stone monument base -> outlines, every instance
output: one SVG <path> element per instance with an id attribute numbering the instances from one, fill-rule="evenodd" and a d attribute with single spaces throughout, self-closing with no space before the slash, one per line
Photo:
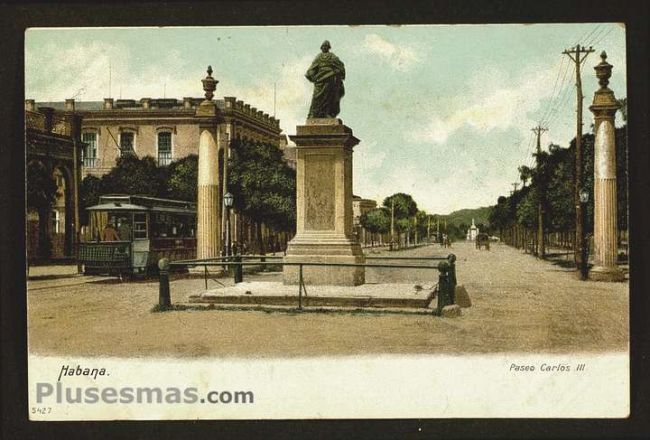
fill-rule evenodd
<path id="1" fill-rule="evenodd" d="M 603 281 L 614 282 L 625 281 L 625 274 L 617 267 L 605 267 L 593 266 L 589 272 L 589 280 L 598 281 Z"/>
<path id="2" fill-rule="evenodd" d="M 359 244 L 349 239 L 327 240 L 329 242 L 318 242 L 310 241 L 300 242 L 295 239 L 288 244 L 287 253 L 283 261 L 287 263 L 327 263 L 361 264 L 366 261 Z M 303 266 L 303 280 L 306 285 L 326 285 L 357 286 L 365 283 L 365 267 Z M 299 281 L 299 266 L 291 265 L 285 265 L 283 269 L 283 284 L 296 285 Z"/>

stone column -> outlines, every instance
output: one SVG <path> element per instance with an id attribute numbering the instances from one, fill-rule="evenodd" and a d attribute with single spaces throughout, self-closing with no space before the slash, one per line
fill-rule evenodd
<path id="1" fill-rule="evenodd" d="M 363 263 L 365 260 L 360 246 L 353 232 L 352 193 L 352 159 L 353 147 L 360 142 L 354 137 L 351 129 L 343 124 L 340 119 L 308 119 L 306 125 L 297 127 L 297 134 L 289 137 L 296 143 L 297 177 L 297 215 L 296 235 L 288 244 L 285 262 Z M 304 279 L 306 284 L 329 285 L 359 285 L 365 282 L 365 268 L 329 267 L 312 267 L 304 267 Z M 284 266 L 284 284 L 294 284 L 298 283 L 298 266 Z"/>
<path id="2" fill-rule="evenodd" d="M 221 207 L 219 189 L 219 178 L 220 174 L 218 165 L 219 123 L 222 119 L 219 111 L 215 103 L 212 99 L 218 82 L 211 76 L 212 70 L 208 65 L 208 76 L 202 80 L 205 93 L 205 99 L 196 109 L 195 116 L 199 122 L 200 137 L 199 142 L 197 205 L 197 258 L 201 259 L 217 257 L 220 255 L 221 233 Z"/>
<path id="3" fill-rule="evenodd" d="M 603 51 L 601 55 L 601 61 L 595 68 L 601 89 L 595 92 L 593 103 L 590 109 L 593 113 L 595 118 L 594 173 L 594 239 L 595 263 L 589 274 L 591 279 L 602 281 L 621 281 L 625 279 L 623 272 L 617 266 L 618 245 L 617 240 L 617 198 L 615 134 L 615 114 L 620 106 L 616 100 L 613 92 L 607 87 L 611 74 L 612 66 L 606 62 L 607 54 Z"/>
<path id="4" fill-rule="evenodd" d="M 218 257 L 220 253 L 220 222 L 220 210 L 218 159 L 218 143 L 210 129 L 202 128 L 199 144 L 197 215 L 197 259 Z"/>

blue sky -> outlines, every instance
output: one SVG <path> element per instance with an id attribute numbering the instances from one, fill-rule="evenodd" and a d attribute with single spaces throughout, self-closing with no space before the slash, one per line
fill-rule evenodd
<path id="1" fill-rule="evenodd" d="M 575 133 L 575 80 L 573 64 L 561 51 L 578 43 L 595 46 L 583 65 L 584 131 L 588 131 L 593 117 L 588 109 L 598 84 L 593 70 L 603 49 L 614 68 L 610 86 L 619 98 L 626 96 L 625 30 L 621 24 L 589 23 L 584 24 L 491 25 L 226 27 L 204 28 L 107 28 L 31 29 L 26 32 L 25 96 L 39 101 L 60 100 L 72 97 L 81 100 L 100 100 L 109 95 L 109 62 L 111 66 L 111 96 L 117 98 L 202 96 L 201 80 L 209 63 L 214 69 L 213 76 L 219 80 L 216 96 L 235 96 L 273 115 L 273 89 L 276 85 L 276 114 L 286 135 L 295 133 L 295 125 L 304 123 L 311 96 L 311 85 L 303 76 L 324 39 L 330 40 L 333 52 L 346 64 L 346 92 L 339 116 L 361 140 L 354 153 L 354 194 L 379 201 L 395 192 L 411 193 L 422 210 L 443 215 L 457 209 L 493 205 L 499 195 L 507 194 L 518 177 L 517 165 L 532 165 L 534 144 L 531 129 L 541 120 L 550 130 L 542 135 L 543 148 L 551 142 L 566 146 Z"/>

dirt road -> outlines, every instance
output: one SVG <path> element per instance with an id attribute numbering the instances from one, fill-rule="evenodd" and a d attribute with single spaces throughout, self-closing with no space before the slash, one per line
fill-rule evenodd
<path id="1" fill-rule="evenodd" d="M 30 351 L 39 354 L 101 356 L 249 356 L 253 357 L 346 355 L 380 353 L 416 353 L 575 352 L 626 351 L 628 347 L 628 283 L 581 282 L 567 269 L 547 261 L 542 261 L 502 244 L 493 245 L 490 251 L 477 251 L 472 243 L 455 243 L 452 249 L 428 246 L 398 253 L 405 256 L 423 256 L 457 254 L 457 282 L 465 285 L 474 305 L 463 310 L 463 316 L 455 319 L 419 315 L 328 313 L 299 313 L 213 310 L 152 313 L 151 308 L 157 302 L 158 288 L 157 280 L 123 283 L 111 279 L 72 285 L 45 279 L 29 283 L 33 289 L 28 292 Z M 186 302 L 189 295 L 203 290 L 203 279 L 176 279 L 170 284 L 174 302 Z M 373 274 L 384 282 L 409 279 L 410 275 L 403 270 L 391 273 Z M 257 275 L 258 279 L 274 279 L 278 275 Z"/>

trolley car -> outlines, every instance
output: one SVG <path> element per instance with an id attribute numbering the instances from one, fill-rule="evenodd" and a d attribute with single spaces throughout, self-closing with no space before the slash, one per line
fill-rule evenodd
<path id="1" fill-rule="evenodd" d="M 184 259 L 194 259 L 196 255 L 196 204 L 191 202 L 134 195 L 108 195 L 100 197 L 99 204 L 87 208 L 91 222 L 86 228 L 86 240 L 79 245 L 79 261 L 84 267 L 84 273 L 135 274 L 148 272 L 155 268 L 158 260 L 165 257 L 171 260 Z"/>

